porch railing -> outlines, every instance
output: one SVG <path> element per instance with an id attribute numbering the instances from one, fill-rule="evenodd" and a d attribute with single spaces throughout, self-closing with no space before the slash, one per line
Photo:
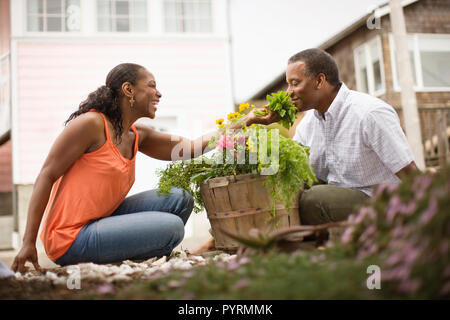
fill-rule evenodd
<path id="1" fill-rule="evenodd" d="M 450 163 L 450 106 L 443 106 L 441 107 L 419 107 L 418 109 L 420 120 L 422 139 L 424 150 L 425 163 L 427 167 L 432 167 L 443 166 L 447 163 Z M 402 126 L 404 128 L 403 122 L 404 123 L 401 109 L 395 109 L 399 115 Z"/>

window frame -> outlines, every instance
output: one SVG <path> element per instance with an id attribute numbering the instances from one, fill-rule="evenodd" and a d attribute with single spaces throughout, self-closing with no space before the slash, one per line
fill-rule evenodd
<path id="1" fill-rule="evenodd" d="M 362 81 L 359 70 L 360 62 L 357 54 L 361 51 L 364 51 L 366 70 L 367 68 L 367 74 L 368 94 L 378 97 L 386 93 L 386 87 L 384 65 L 383 53 L 381 37 L 378 35 L 369 40 L 354 48 L 353 52 L 355 73 L 356 82 L 357 90 L 362 92 Z M 377 90 L 375 88 L 375 80 L 372 59 L 370 51 L 370 46 L 374 43 L 376 43 L 379 57 L 380 65 L 381 88 Z"/>
<path id="2" fill-rule="evenodd" d="M 5 124 L 11 128 L 11 120 L 10 118 L 12 98 L 11 95 L 11 66 L 10 61 L 11 57 L 10 52 L 0 55 L 0 91 L 4 84 L 6 88 L 4 97 L 0 96 L 0 115 L 1 115 L 0 119 L 4 119 L 0 123 L 0 130 L 4 128 L 1 127 Z M 3 65 L 6 65 L 6 72 L 3 72 Z M 0 136 L 1 134 L 4 132 L 0 132 Z"/>
<path id="3" fill-rule="evenodd" d="M 79 30 L 75 30 L 73 31 L 67 30 L 66 21 L 67 17 L 64 18 L 64 30 L 56 31 L 51 31 L 45 30 L 46 19 L 48 15 L 44 10 L 42 14 L 37 14 L 38 17 L 43 19 L 43 31 L 32 31 L 28 30 L 28 18 L 30 15 L 28 9 L 28 0 L 25 0 L 23 9 L 24 11 L 24 30 L 27 35 L 35 36 L 50 35 L 69 35 L 73 36 L 75 35 L 79 35 L 83 33 L 83 0 L 79 0 L 80 16 L 80 26 Z M 65 6 L 67 0 L 60 0 Z M 46 2 L 48 1 L 44 0 L 46 4 Z M 31 16 L 36 16 L 35 14 Z M 45 9 L 45 4 L 44 7 Z"/>
<path id="4" fill-rule="evenodd" d="M 95 0 L 95 34 L 112 34 L 117 35 L 115 34 L 124 35 L 145 35 L 151 33 L 150 20 L 151 17 L 150 12 L 150 6 L 149 1 L 145 1 L 146 5 L 146 22 L 147 26 L 144 31 L 139 31 L 131 30 L 134 19 L 130 12 L 131 7 L 134 1 L 130 0 L 121 0 L 129 2 L 129 11 L 128 16 L 130 24 L 129 23 L 130 31 L 117 31 L 113 30 L 109 31 L 100 31 L 98 21 L 99 17 L 98 6 L 99 0 Z M 113 16 L 116 20 L 117 14 L 113 15 L 109 15 L 110 20 Z M 114 3 L 119 0 L 110 1 Z"/>
<path id="5" fill-rule="evenodd" d="M 413 58 L 414 64 L 412 67 L 412 71 L 415 72 L 417 79 L 417 85 L 414 85 L 414 92 L 446 92 L 450 91 L 450 86 L 446 87 L 424 87 L 422 69 L 422 63 L 420 54 L 419 37 L 427 37 L 431 38 L 436 37 L 446 37 L 450 39 L 450 34 L 424 33 L 414 33 L 412 34 L 408 34 L 408 38 L 411 38 L 413 42 Z M 393 33 L 389 33 L 389 41 L 391 61 L 392 68 L 391 68 L 393 83 L 393 88 L 395 92 L 401 92 L 400 88 L 397 67 L 396 63 L 395 50 L 395 45 Z M 447 51 L 450 53 L 450 50 Z"/>
<path id="6" fill-rule="evenodd" d="M 185 0 L 161 0 L 162 14 L 162 30 L 165 35 L 204 35 L 206 36 L 215 34 L 214 27 L 214 4 L 212 0 L 204 0 L 209 2 L 210 8 L 209 23 L 210 21 L 210 30 L 205 32 L 201 31 L 167 31 L 166 24 L 167 19 L 166 14 L 165 6 L 168 1 L 177 3 L 177 5 L 182 4 Z M 191 3 L 197 4 L 205 1 L 199 0 L 186 0 Z M 181 21 L 190 20 L 193 18 L 191 17 L 187 17 L 184 15 L 181 16 Z M 178 22 L 180 18 L 177 16 L 175 21 Z"/>

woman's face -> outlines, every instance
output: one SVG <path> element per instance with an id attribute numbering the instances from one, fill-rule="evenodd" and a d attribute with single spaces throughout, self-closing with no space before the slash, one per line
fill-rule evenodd
<path id="1" fill-rule="evenodd" d="M 150 72 L 143 68 L 139 70 L 140 75 L 134 87 L 134 98 L 135 102 L 132 108 L 142 117 L 148 117 L 154 120 L 157 107 L 159 101 L 162 96 L 160 92 L 156 89 L 156 82 L 154 76 Z"/>

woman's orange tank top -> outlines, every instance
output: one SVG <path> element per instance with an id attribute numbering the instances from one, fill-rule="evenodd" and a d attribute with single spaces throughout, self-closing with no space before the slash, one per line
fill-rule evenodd
<path id="1" fill-rule="evenodd" d="M 83 227 L 91 221 L 111 215 L 124 199 L 135 181 L 135 161 L 138 148 L 138 134 L 134 124 L 131 128 L 135 135 L 134 152 L 131 160 L 123 157 L 111 140 L 105 116 L 100 112 L 104 122 L 106 141 L 102 147 L 93 152 L 84 154 L 76 160 L 69 170 L 54 183 L 48 203 L 44 213 L 44 220 L 40 236 L 48 257 L 54 261 L 65 253 L 70 247 Z"/>

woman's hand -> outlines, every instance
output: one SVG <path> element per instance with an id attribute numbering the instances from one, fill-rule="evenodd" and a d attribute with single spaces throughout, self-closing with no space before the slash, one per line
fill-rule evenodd
<path id="1" fill-rule="evenodd" d="M 246 121 L 246 125 L 249 126 L 252 124 L 257 124 L 268 125 L 272 123 L 277 122 L 281 120 L 281 116 L 278 113 L 271 110 L 266 107 L 255 109 L 261 112 L 266 112 L 268 111 L 267 115 L 263 116 L 259 116 L 255 114 L 254 110 L 251 110 L 246 117 L 247 117 Z"/>
<path id="2" fill-rule="evenodd" d="M 38 257 L 36 247 L 34 244 L 24 244 L 19 252 L 15 258 L 11 268 L 14 272 L 18 271 L 22 273 L 28 271 L 28 267 L 24 266 L 27 261 L 31 262 L 34 266 L 36 270 L 42 271 L 42 269 L 39 264 L 38 261 Z"/>

